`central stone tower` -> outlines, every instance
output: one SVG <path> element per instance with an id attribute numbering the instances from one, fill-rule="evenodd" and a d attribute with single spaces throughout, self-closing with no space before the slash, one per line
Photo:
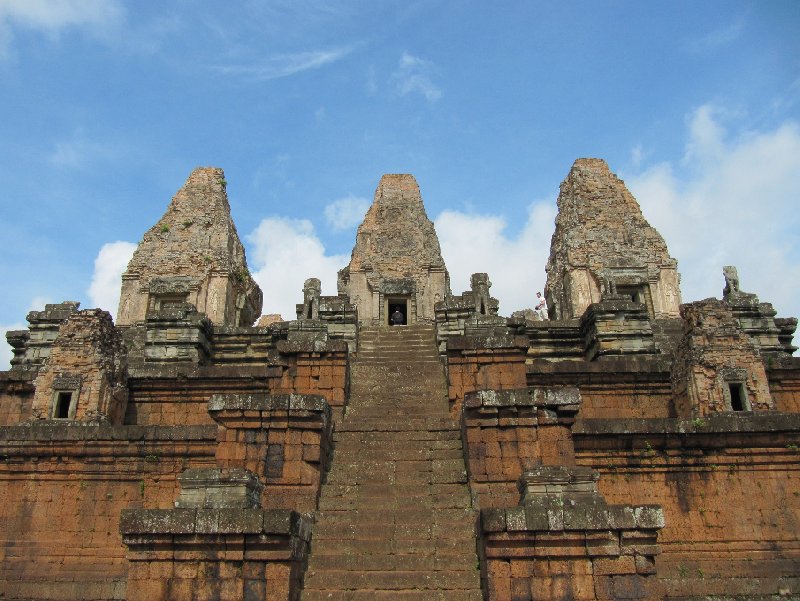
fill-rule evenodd
<path id="1" fill-rule="evenodd" d="M 444 264 L 434 226 L 426 214 L 417 182 L 411 174 L 388 174 L 381 177 L 373 202 L 357 232 L 356 243 L 348 266 L 338 272 L 338 293 L 347 296 L 350 302 L 357 307 L 359 323 L 372 325 L 388 324 L 389 318 L 396 309 L 404 315 L 404 323 L 434 322 L 434 304 L 450 295 L 449 275 Z"/>

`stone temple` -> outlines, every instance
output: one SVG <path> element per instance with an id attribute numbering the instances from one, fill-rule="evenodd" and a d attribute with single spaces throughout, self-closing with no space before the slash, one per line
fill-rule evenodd
<path id="1" fill-rule="evenodd" d="M 720 266 L 721 297 L 682 303 L 677 263 L 626 187 L 600 159 L 578 159 L 562 184 L 547 270 L 547 315 L 530 310 L 504 317 L 487 273 L 473 273 L 469 290 L 455 294 L 416 180 L 410 175 L 384 175 L 358 233 L 350 262 L 339 271 L 337 296 L 321 296 L 321 281 L 311 272 L 298 296 L 296 320 L 262 314 L 263 294 L 253 279 L 231 215 L 222 169 L 197 168 L 143 239 L 123 275 L 116 324 L 108 312 L 65 301 L 28 314 L 29 329 L 7 332 L 14 355 L 10 371 L 0 372 L 0 600 L 346 600 L 455 601 L 755 600 L 800 599 L 800 359 L 794 357 L 795 318 L 778 318 L 772 306 L 742 289 L 735 266 Z M 398 311 L 403 325 L 388 325 Z"/>

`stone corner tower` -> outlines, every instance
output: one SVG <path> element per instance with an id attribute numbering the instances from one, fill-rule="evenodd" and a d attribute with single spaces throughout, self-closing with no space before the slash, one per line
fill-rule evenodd
<path id="1" fill-rule="evenodd" d="M 546 296 L 551 319 L 570 319 L 580 317 L 589 305 L 600 301 L 604 293 L 625 295 L 645 305 L 651 318 L 678 318 L 681 300 L 676 260 L 670 256 L 664 239 L 645 219 L 636 200 L 619 178 L 611 172 L 605 161 L 595 158 L 583 158 L 575 161 L 567 177 L 561 184 L 557 202 L 558 212 L 547 267 Z"/>
<path id="2" fill-rule="evenodd" d="M 198 311 L 206 314 L 215 325 L 250 326 L 261 313 L 262 293 L 248 270 L 244 249 L 231 216 L 223 169 L 204 166 L 193 171 L 182 188 L 174 196 L 166 212 L 157 223 L 145 233 L 123 275 L 117 325 L 126 326 L 144 321 L 148 314 L 186 303 L 194 305 Z"/>
<path id="3" fill-rule="evenodd" d="M 340 271 L 338 277 L 338 291 L 357 307 L 359 322 L 366 324 L 385 324 L 396 308 L 405 316 L 406 323 L 431 322 L 435 319 L 434 304 L 450 295 L 449 276 L 444 263 L 434 226 L 426 214 L 418 184 L 411 174 L 388 174 L 382 176 L 376 191 L 374 200 L 358 230 L 349 265 Z"/>

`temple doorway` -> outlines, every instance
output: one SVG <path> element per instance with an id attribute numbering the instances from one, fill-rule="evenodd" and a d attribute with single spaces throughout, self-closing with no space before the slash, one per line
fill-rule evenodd
<path id="1" fill-rule="evenodd" d="M 408 304 L 407 299 L 401 298 L 390 298 L 388 300 L 387 325 L 393 325 L 392 316 L 397 310 L 402 314 L 403 318 L 401 325 L 408 325 Z"/>

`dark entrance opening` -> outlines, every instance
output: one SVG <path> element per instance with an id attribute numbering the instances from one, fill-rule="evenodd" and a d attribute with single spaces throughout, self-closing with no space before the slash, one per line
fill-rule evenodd
<path id="1" fill-rule="evenodd" d="M 66 419 L 69 417 L 69 413 L 72 400 L 72 392 L 57 392 L 56 403 L 53 417 L 57 419 Z"/>
<path id="2" fill-rule="evenodd" d="M 407 302 L 404 300 L 390 300 L 388 303 L 388 325 L 405 325 L 408 323 L 407 306 Z M 402 320 L 400 324 L 395 324 L 392 318 L 396 310 L 402 314 Z"/>
<path id="3" fill-rule="evenodd" d="M 734 411 L 746 411 L 746 403 L 745 401 L 746 395 L 743 384 L 739 383 L 730 383 L 729 387 L 731 403 L 731 409 Z"/>

